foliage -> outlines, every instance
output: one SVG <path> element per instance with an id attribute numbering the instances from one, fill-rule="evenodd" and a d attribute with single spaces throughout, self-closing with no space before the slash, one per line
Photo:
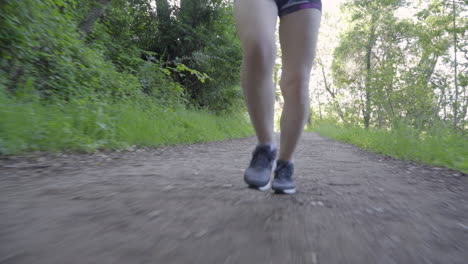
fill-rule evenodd
<path id="1" fill-rule="evenodd" d="M 316 131 L 325 136 L 357 145 L 365 149 L 396 157 L 445 166 L 467 172 L 468 168 L 466 109 L 468 101 L 465 78 L 468 65 L 466 34 L 468 23 L 466 16 L 466 5 L 461 1 L 399 1 L 347 0 L 342 7 L 343 17 L 339 18 L 325 13 L 324 27 L 316 67 L 319 86 L 314 93 L 316 102 L 312 110 L 313 126 L 307 129 Z M 334 30 L 338 26 L 342 31 L 334 37 Z M 457 49 L 458 61 L 454 60 Z M 458 121 L 454 117 L 458 112 Z M 457 65 L 459 72 L 454 72 Z"/>
<path id="2" fill-rule="evenodd" d="M 127 72 L 117 72 L 112 64 L 104 60 L 101 52 L 87 46 L 79 40 L 78 32 L 69 29 L 76 28 L 68 13 L 61 13 L 59 7 L 64 7 L 65 3 L 48 0 L 44 1 L 29 0 L 21 1 L 12 1 L 8 0 L 2 3 L 2 11 L 0 17 L 0 43 L 2 55 L 0 59 L 0 69 L 7 78 L 6 86 L 14 93 L 20 92 L 21 89 L 32 89 L 39 93 L 41 97 L 48 98 L 52 96 L 68 99 L 75 97 L 86 97 L 93 96 L 95 92 L 117 96 L 124 96 L 134 93 L 139 86 L 138 80 Z"/>
<path id="3" fill-rule="evenodd" d="M 230 6 L 221 1 L 201 2 L 197 5 L 168 6 L 167 20 L 163 20 L 149 0 L 114 0 L 104 14 L 95 24 L 91 33 L 83 38 L 77 27 L 98 2 L 94 0 L 78 1 L 44 0 L 31 0 L 19 1 L 7 0 L 2 2 L 0 41 L 2 56 L 0 60 L 0 69 L 8 79 L 6 85 L 12 92 L 28 84 L 44 98 L 56 96 L 66 99 L 81 97 L 93 97 L 96 93 L 118 99 L 143 92 L 157 99 L 168 106 L 178 103 L 211 109 L 219 112 L 233 110 L 239 107 L 240 95 L 239 83 L 240 45 L 236 37 Z"/>
<path id="4" fill-rule="evenodd" d="M 240 47 L 235 35 L 230 6 L 220 1 L 178 8 L 167 4 L 169 19 L 163 20 L 150 0 L 22 0 L 5 0 L 0 3 L 0 153 L 5 154 L 33 150 L 54 150 L 69 149 L 90 150 L 98 148 L 117 148 L 132 145 L 157 145 L 195 142 L 249 135 L 253 132 L 242 114 L 234 114 L 234 110 L 239 109 L 240 94 L 238 85 L 240 58 Z M 218 112 L 218 116 L 204 110 L 186 110 L 194 106 Z M 80 31 L 82 24 L 92 25 L 90 32 Z"/>
<path id="5" fill-rule="evenodd" d="M 346 11 L 345 26 L 335 50 L 331 67 L 333 79 L 328 81 L 334 89 L 327 89 L 332 98 L 329 102 L 331 107 L 325 107 L 330 115 L 337 115 L 341 117 L 340 123 L 356 124 L 358 120 L 365 127 L 373 126 L 391 128 L 397 123 L 403 121 L 417 128 L 425 129 L 441 122 L 452 123 L 459 130 L 466 130 L 466 109 L 468 101 L 465 78 L 468 63 L 467 50 L 466 33 L 468 21 L 463 15 L 467 8 L 462 1 L 434 1 L 417 3 L 402 1 L 348 0 L 342 8 Z M 402 10 L 413 10 L 413 16 L 403 17 L 397 13 Z M 454 50 L 457 50 L 458 62 L 454 58 Z"/>
<path id="6" fill-rule="evenodd" d="M 214 115 L 208 112 L 199 110 L 195 111 L 182 108 L 170 109 L 158 106 L 153 99 L 143 97 L 138 100 L 130 100 L 110 101 L 103 99 L 99 101 L 91 100 L 75 100 L 71 102 L 57 101 L 52 104 L 41 104 L 37 98 L 31 97 L 20 100 L 9 97 L 3 88 L 0 92 L 0 145 L 0 154 L 11 154 L 27 151 L 38 151 L 79 150 L 90 151 L 101 148 L 109 148 L 120 149 L 135 145 L 140 146 L 158 146 L 172 144 L 191 143 L 248 136 L 252 134 L 253 130 L 244 114 Z"/>
<path id="7" fill-rule="evenodd" d="M 177 68 L 181 65 L 196 70 L 205 75 L 189 72 L 182 74 L 174 71 L 172 76 L 185 88 L 185 93 L 192 105 L 213 110 L 217 112 L 230 111 L 240 108 L 241 102 L 241 91 L 238 85 L 240 73 L 241 53 L 240 43 L 236 35 L 231 6 L 223 1 L 217 0 L 204 1 L 198 0 L 185 1 L 181 1 L 180 7 L 172 6 L 157 16 L 152 15 L 158 23 L 156 27 L 160 33 L 150 50 L 162 55 L 161 59 L 167 65 L 173 68 Z"/>

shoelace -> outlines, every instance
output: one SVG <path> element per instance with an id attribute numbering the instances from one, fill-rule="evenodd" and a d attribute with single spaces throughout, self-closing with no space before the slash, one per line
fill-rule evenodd
<path id="1" fill-rule="evenodd" d="M 292 173 L 291 170 L 291 166 L 290 166 L 287 164 L 283 163 L 279 163 L 275 171 L 275 179 L 279 180 L 280 181 L 286 181 L 291 180 Z"/>
<path id="2" fill-rule="evenodd" d="M 253 157 L 251 163 L 251 167 L 260 168 L 264 168 L 269 166 L 270 161 L 268 157 L 268 153 L 265 152 L 267 151 L 262 149 L 258 149 L 253 153 Z"/>

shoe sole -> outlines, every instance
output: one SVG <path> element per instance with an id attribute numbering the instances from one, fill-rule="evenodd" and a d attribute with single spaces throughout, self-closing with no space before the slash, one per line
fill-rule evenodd
<path id="1" fill-rule="evenodd" d="M 248 187 L 252 189 L 256 189 L 262 191 L 266 191 L 270 189 L 271 187 L 271 182 L 268 183 L 264 186 L 259 187 L 254 185 L 249 185 Z"/>
<path id="2" fill-rule="evenodd" d="M 276 194 L 294 194 L 296 193 L 296 189 L 295 188 L 293 189 L 283 189 L 285 190 L 279 189 L 273 189 Z"/>

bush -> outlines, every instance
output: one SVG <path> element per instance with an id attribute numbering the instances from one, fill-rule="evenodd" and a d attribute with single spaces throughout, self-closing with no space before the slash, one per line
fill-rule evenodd
<path id="1" fill-rule="evenodd" d="M 162 107 L 149 97 L 141 96 L 118 101 L 97 100 L 75 100 L 67 102 L 58 100 L 44 104 L 32 96 L 20 100 L 8 96 L 3 87 L 0 94 L 0 154 L 12 154 L 27 151 L 39 151 L 80 150 L 89 151 L 101 148 L 124 148 L 131 145 L 146 146 L 157 146 L 173 144 L 191 143 L 249 136 L 253 134 L 253 130 L 245 114 L 216 115 L 200 110 L 195 111 L 187 110 L 181 107 L 170 110 Z"/>

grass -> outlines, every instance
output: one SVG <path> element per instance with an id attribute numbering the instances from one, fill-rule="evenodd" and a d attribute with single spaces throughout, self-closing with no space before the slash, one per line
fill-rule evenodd
<path id="1" fill-rule="evenodd" d="M 14 99 L 0 93 L 0 154 L 7 155 L 30 151 L 55 151 L 68 150 L 91 151 L 98 149 L 120 149 L 135 145 L 156 147 L 161 145 L 184 144 L 199 142 L 212 141 L 249 136 L 253 134 L 253 130 L 244 113 L 217 115 L 201 110 L 188 110 L 183 108 L 169 109 L 165 107 L 158 106 L 155 102 L 147 100 L 123 101 L 114 103 L 85 101 L 41 103 L 36 100 Z"/>
<path id="2" fill-rule="evenodd" d="M 98 149 L 122 149 L 133 145 L 154 147 L 175 144 L 185 144 L 243 137 L 253 135 L 253 130 L 244 113 L 217 115 L 202 110 L 188 110 L 181 107 L 172 109 L 161 106 L 152 101 L 141 98 L 110 103 L 105 100 L 95 101 L 86 100 L 69 102 L 58 101 L 45 104 L 40 102 L 32 96 L 27 98 L 14 99 L 0 92 L 0 154 L 7 155 L 30 151 L 54 151 L 69 150 L 92 151 Z M 453 132 L 451 129 L 439 126 L 426 131 L 417 130 L 407 125 L 401 124 L 392 129 L 364 129 L 360 127 L 345 127 L 329 122 L 319 122 L 307 129 L 330 138 L 354 144 L 364 149 L 407 160 L 412 160 L 434 165 L 450 167 L 468 174 L 468 137 Z"/>
<path id="3" fill-rule="evenodd" d="M 446 167 L 468 173 L 468 142 L 467 137 L 458 133 L 454 133 L 451 129 L 441 126 L 434 127 L 427 131 L 422 131 L 407 125 L 401 124 L 392 129 L 376 129 L 372 128 L 367 130 L 360 127 L 346 127 L 337 125 L 330 122 L 319 122 L 306 130 L 310 131 L 314 131 L 324 136 L 340 141 L 351 143 L 367 150 L 406 160 L 418 161 L 423 163 Z"/>

